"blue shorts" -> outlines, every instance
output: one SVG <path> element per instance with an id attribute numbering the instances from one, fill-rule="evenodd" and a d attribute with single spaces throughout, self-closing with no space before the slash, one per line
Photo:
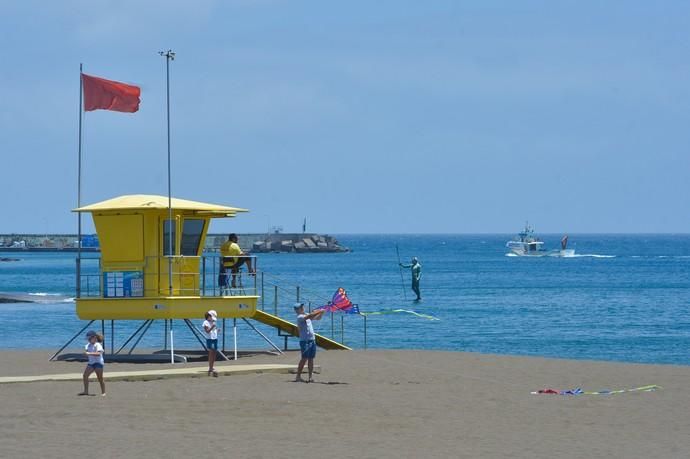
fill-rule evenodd
<path id="1" fill-rule="evenodd" d="M 104 365 L 100 363 L 88 363 L 87 366 L 93 369 L 103 369 L 104 367 Z"/>
<path id="2" fill-rule="evenodd" d="M 207 339 L 206 342 L 206 346 L 208 350 L 218 350 L 218 339 Z"/>
<path id="3" fill-rule="evenodd" d="M 301 357 L 307 359 L 314 359 L 316 354 L 316 345 L 314 339 L 309 341 L 300 341 Z"/>

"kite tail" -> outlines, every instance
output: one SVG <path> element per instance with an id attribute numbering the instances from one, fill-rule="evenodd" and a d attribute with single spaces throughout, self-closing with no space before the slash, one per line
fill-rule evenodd
<path id="1" fill-rule="evenodd" d="M 365 316 L 374 315 L 381 315 L 397 313 L 404 313 L 412 315 L 421 318 L 435 321 L 439 321 L 440 319 L 434 316 L 425 314 L 421 314 L 417 312 L 412 310 L 400 309 L 391 309 L 389 310 L 383 310 L 371 312 L 360 312 L 360 314 Z"/>

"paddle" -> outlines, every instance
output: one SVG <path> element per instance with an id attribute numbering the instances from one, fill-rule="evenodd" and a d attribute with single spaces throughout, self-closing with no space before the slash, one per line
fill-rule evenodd
<path id="1" fill-rule="evenodd" d="M 401 261 L 398 244 L 396 242 L 396 250 L 401 280 L 401 285 L 403 292 L 404 298 L 406 301 L 406 291 L 404 283 L 404 279 L 402 271 Z"/>

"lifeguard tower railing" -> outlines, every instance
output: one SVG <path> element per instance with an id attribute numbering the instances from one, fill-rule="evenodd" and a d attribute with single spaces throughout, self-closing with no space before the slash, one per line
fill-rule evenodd
<path id="1" fill-rule="evenodd" d="M 244 269 L 235 274 L 235 287 L 232 287 L 232 274 L 229 269 L 222 271 L 220 255 L 212 254 L 199 256 L 180 256 L 146 257 L 143 273 L 143 296 L 154 296 L 160 292 L 167 294 L 168 282 L 167 270 L 159 270 L 161 266 L 167 267 L 169 258 L 173 259 L 172 281 L 175 286 L 172 296 L 193 296 L 216 297 L 242 295 L 256 296 L 258 293 L 256 276 Z M 80 275 L 80 298 L 103 298 L 108 296 L 104 282 L 100 257 L 82 257 Z M 188 270 L 188 265 L 194 266 L 198 263 L 199 273 Z M 248 256 L 251 260 L 254 267 L 257 260 L 255 256 Z"/>
<path id="2" fill-rule="evenodd" d="M 322 293 L 307 289 L 283 277 L 257 269 L 257 257 L 250 256 L 257 273 L 251 274 L 244 268 L 236 274 L 235 287 L 232 287 L 231 273 L 226 271 L 228 288 L 221 285 L 221 258 L 219 254 L 207 253 L 201 256 L 176 256 L 171 258 L 177 259 L 173 266 L 182 266 L 185 261 L 198 261 L 199 270 L 198 274 L 173 269 L 173 277 L 178 278 L 175 284 L 182 286 L 174 291 L 173 296 L 196 296 L 215 297 L 251 295 L 260 297 L 256 309 L 292 323 L 296 322 L 293 307 L 296 302 L 305 304 L 305 310 L 310 311 L 326 304 L 331 299 Z M 330 312 L 319 322 L 314 323 L 316 332 L 348 346 L 366 348 L 368 343 L 368 328 L 366 315 L 336 313 Z M 103 274 L 100 257 L 90 255 L 81 257 L 80 281 L 82 298 L 104 298 Z M 159 287 L 159 271 L 154 268 L 168 262 L 168 256 L 162 257 L 147 257 L 146 262 L 149 267 L 144 277 L 144 288 L 145 292 L 156 291 Z M 284 349 L 288 349 L 288 339 L 294 336 L 277 327 L 278 335 L 284 339 Z M 198 286 L 185 287 L 184 277 L 198 277 Z"/>
<path id="3" fill-rule="evenodd" d="M 257 271 L 256 279 L 260 297 L 257 306 L 257 311 L 265 312 L 292 322 L 296 321 L 293 307 L 295 303 L 304 303 L 307 313 L 328 303 L 332 299 L 322 292 L 306 288 L 284 277 L 265 271 Z M 313 321 L 315 332 L 350 347 L 366 349 L 368 344 L 368 325 L 366 315 L 328 312 L 321 321 Z M 284 338 L 284 346 L 287 350 L 289 335 L 279 332 L 279 336 Z"/>

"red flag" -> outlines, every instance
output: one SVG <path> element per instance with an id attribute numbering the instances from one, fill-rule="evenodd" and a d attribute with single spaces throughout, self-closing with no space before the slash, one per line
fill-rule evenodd
<path id="1" fill-rule="evenodd" d="M 139 107 L 141 89 L 136 86 L 92 76 L 81 73 L 82 78 L 84 95 L 84 111 L 90 111 L 101 109 L 115 111 L 132 113 L 138 111 Z"/>

